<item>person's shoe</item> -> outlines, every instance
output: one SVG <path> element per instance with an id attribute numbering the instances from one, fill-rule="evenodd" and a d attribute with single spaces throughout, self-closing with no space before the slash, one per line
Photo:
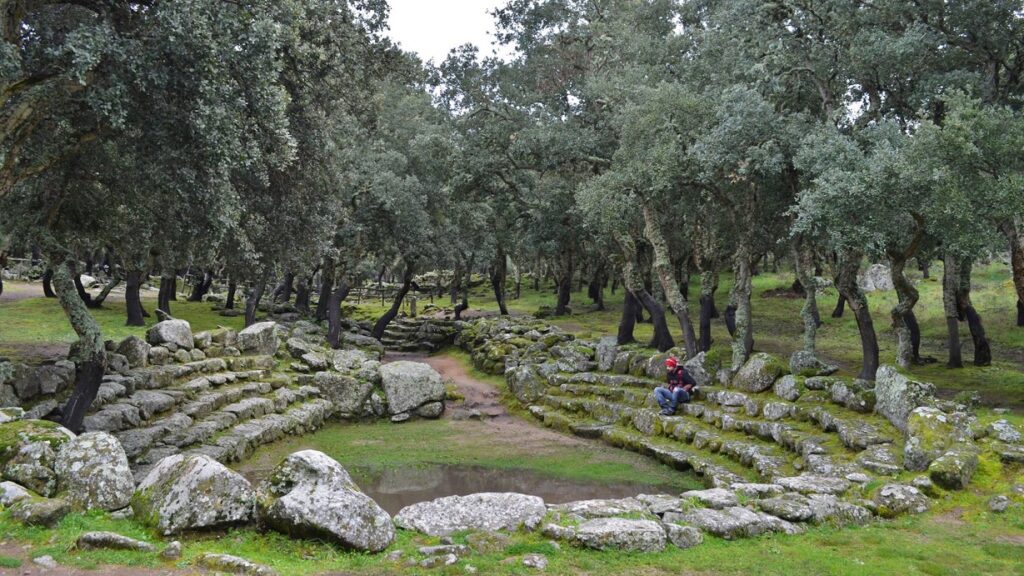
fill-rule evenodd
<path id="1" fill-rule="evenodd" d="M 674 410 L 672 410 L 668 408 L 663 408 L 661 411 L 661 415 L 670 416 L 674 414 Z"/>

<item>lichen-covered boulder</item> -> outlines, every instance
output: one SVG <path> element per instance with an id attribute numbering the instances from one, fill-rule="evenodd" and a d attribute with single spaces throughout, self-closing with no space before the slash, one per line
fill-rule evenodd
<path id="1" fill-rule="evenodd" d="M 684 363 L 685 370 L 692 376 L 699 386 L 709 386 L 713 384 L 714 378 L 715 366 L 711 366 L 706 352 L 701 352 Z"/>
<path id="2" fill-rule="evenodd" d="M 928 467 L 929 477 L 934 483 L 946 489 L 957 490 L 966 488 L 978 467 L 979 461 L 979 455 L 977 447 L 969 444 L 961 444 L 954 446 L 936 459 Z"/>
<path id="3" fill-rule="evenodd" d="M 1004 419 L 1000 419 L 989 424 L 986 428 L 986 433 L 991 437 L 1002 442 L 1013 443 L 1019 443 L 1022 439 L 1022 433 L 1011 423 Z"/>
<path id="4" fill-rule="evenodd" d="M 949 416 L 936 408 L 928 407 L 918 407 L 911 412 L 907 419 L 906 430 L 908 437 L 904 447 L 904 465 L 907 470 L 914 471 L 925 471 L 931 462 L 943 454 L 947 448 L 956 440 L 955 429 Z"/>
<path id="5" fill-rule="evenodd" d="M 206 553 L 198 557 L 195 561 L 198 566 L 211 570 L 218 574 L 222 573 L 233 574 L 244 576 L 278 576 L 277 572 L 268 566 L 257 564 L 240 557 L 224 554 Z"/>
<path id="6" fill-rule="evenodd" d="M 792 374 L 808 377 L 809 376 L 828 376 L 838 371 L 838 366 L 827 364 L 818 359 L 813 352 L 801 350 L 795 352 L 790 356 L 789 365 L 789 369 Z"/>
<path id="7" fill-rule="evenodd" d="M 773 383 L 773 391 L 776 396 L 791 402 L 797 400 L 801 395 L 803 391 L 802 378 L 798 380 L 797 376 L 789 375 L 784 375 Z"/>
<path id="8" fill-rule="evenodd" d="M 160 531 L 164 536 L 186 531 L 216 528 L 249 522 L 254 516 L 255 494 L 250 484 L 245 478 L 212 459 L 202 455 L 172 455 L 158 462 L 140 483 L 131 500 L 132 509 L 137 520 Z"/>
<path id="9" fill-rule="evenodd" d="M 71 508 L 68 502 L 59 498 L 48 498 L 32 497 L 18 501 L 11 507 L 11 516 L 26 526 L 32 526 L 53 527 L 70 512 Z"/>
<path id="10" fill-rule="evenodd" d="M 116 550 L 127 550 L 151 553 L 156 552 L 156 547 L 152 544 L 125 536 L 114 532 L 98 531 L 87 532 L 78 537 L 75 547 L 79 550 L 101 549 Z"/>
<path id="11" fill-rule="evenodd" d="M 884 364 L 876 371 L 875 390 L 875 412 L 885 417 L 897 428 L 902 432 L 907 432 L 907 420 L 914 409 L 923 406 L 933 406 L 935 402 L 935 388 L 933 384 L 914 381 L 907 378 L 898 372 L 896 368 Z"/>
<path id="12" fill-rule="evenodd" d="M 874 501 L 879 516 L 890 518 L 910 513 L 915 514 L 926 512 L 929 506 L 927 497 L 915 487 L 901 484 L 891 483 L 883 486 L 877 491 L 874 497 Z"/>
<path id="13" fill-rule="evenodd" d="M 596 518 L 583 523 L 575 530 L 575 540 L 579 545 L 596 550 L 616 550 L 632 552 L 656 552 L 664 549 L 666 541 L 666 532 L 658 522 L 651 520 L 615 518 Z"/>
<path id="14" fill-rule="evenodd" d="M 757 501 L 758 507 L 764 512 L 791 522 L 805 522 L 813 517 L 813 511 L 808 497 L 800 494 L 789 492 L 778 496 Z"/>
<path id="15" fill-rule="evenodd" d="M 523 526 L 532 529 L 539 525 L 546 512 L 544 501 L 536 496 L 514 493 L 478 493 L 465 496 L 450 496 L 411 505 L 401 509 L 394 519 L 397 526 L 404 529 L 414 530 L 433 536 L 442 536 L 463 530 L 483 530 L 487 531 L 506 530 L 516 530 Z"/>
<path id="16" fill-rule="evenodd" d="M 761 512 L 757 512 L 741 507 L 732 507 L 721 510 L 699 508 L 679 513 L 669 512 L 665 514 L 664 521 L 668 523 L 680 523 L 690 525 L 710 534 L 727 539 L 756 536 L 770 532 L 781 532 L 789 534 L 798 533 L 800 529 L 787 521 Z"/>
<path id="17" fill-rule="evenodd" d="M 893 290 L 894 286 L 890 269 L 884 264 L 876 263 L 869 266 L 865 271 L 858 275 L 858 284 L 864 292 L 883 291 Z"/>
<path id="18" fill-rule="evenodd" d="M 191 350 L 194 346 L 193 334 L 190 325 L 187 321 L 179 319 L 172 319 L 160 322 L 151 327 L 147 332 L 146 337 L 146 341 L 153 346 L 162 346 L 173 352 L 179 349 Z"/>
<path id="19" fill-rule="evenodd" d="M 680 549 L 686 549 L 694 547 L 703 543 L 703 534 L 697 529 L 691 526 L 684 526 L 670 523 L 664 525 L 668 541 Z"/>
<path id="20" fill-rule="evenodd" d="M 445 399 L 445 388 L 439 373 L 426 363 L 403 361 L 398 361 L 382 365 L 380 369 L 382 386 L 387 397 L 389 413 L 393 415 L 408 412 L 428 403 L 441 402 Z"/>
<path id="21" fill-rule="evenodd" d="M 605 372 L 610 371 L 614 364 L 615 358 L 618 353 L 617 337 L 613 336 L 607 337 L 602 337 L 598 342 L 595 349 L 597 362 L 598 366 L 598 370 Z M 538 340 L 540 336 L 538 332 L 537 336 Z"/>
<path id="22" fill-rule="evenodd" d="M 629 515 L 636 516 L 642 516 L 648 513 L 648 508 L 644 503 L 635 498 L 624 498 L 622 499 L 594 499 L 577 501 L 553 505 L 549 506 L 549 510 L 570 519 L 577 520 Z M 678 506 L 678 498 L 675 502 Z"/>
<path id="23" fill-rule="evenodd" d="M 358 371 L 362 365 L 371 360 L 362 350 L 354 349 L 349 350 L 337 350 L 333 352 L 332 363 L 334 369 L 340 372 Z"/>
<path id="24" fill-rule="evenodd" d="M 335 414 L 342 418 L 357 418 L 363 416 L 363 411 L 373 391 L 373 384 L 347 375 L 334 372 L 323 371 L 317 373 L 314 377 L 314 385 L 321 390 L 321 396 L 332 402 Z"/>
<path id="25" fill-rule="evenodd" d="M 259 517 L 263 523 L 280 532 L 294 536 L 324 539 L 354 550 L 377 552 L 387 547 L 394 540 L 395 530 L 390 516 L 359 489 L 342 466 L 322 452 L 307 450 L 292 454 L 279 464 L 261 486 L 258 501 Z"/>
<path id="26" fill-rule="evenodd" d="M 47 442 L 39 440 L 21 444 L 16 454 L 7 461 L 3 468 L 3 478 L 15 483 L 46 497 L 52 497 L 57 492 L 57 475 L 54 470 L 55 452 Z"/>
<path id="27" fill-rule="evenodd" d="M 786 373 L 786 367 L 778 358 L 766 353 L 758 353 L 751 356 L 731 380 L 731 387 L 748 392 L 762 392 L 771 388 L 777 379 Z"/>
<path id="28" fill-rule="evenodd" d="M 117 353 L 122 355 L 127 359 L 128 363 L 131 368 L 137 368 L 144 367 L 148 365 L 149 354 L 151 346 L 147 342 L 136 336 L 133 335 L 126 338 L 119 343 L 116 349 Z"/>
<path id="29" fill-rule="evenodd" d="M 85 510 L 100 509 L 110 511 L 121 509 L 128 505 L 134 492 L 135 484 L 126 454 L 120 442 L 113 436 L 104 432 L 92 432 L 83 434 L 61 446 L 56 457 L 55 470 L 57 475 L 59 492 L 66 493 L 66 498 L 73 507 Z"/>
<path id="30" fill-rule="evenodd" d="M 285 345 L 287 350 L 293 359 L 299 359 L 304 355 L 314 351 L 313 345 L 303 339 L 296 337 L 291 337 L 286 340 Z"/>
<path id="31" fill-rule="evenodd" d="M 535 402 L 545 393 L 548 383 L 546 379 L 541 375 L 540 371 L 536 365 L 527 364 L 515 368 L 509 371 L 506 377 L 510 389 L 519 401 L 524 404 L 529 404 Z"/>
<path id="32" fill-rule="evenodd" d="M 277 324 L 271 321 L 266 321 L 252 324 L 238 333 L 236 347 L 242 352 L 269 355 L 275 354 L 280 343 L 278 335 Z"/>
<path id="33" fill-rule="evenodd" d="M 0 482 L 0 506 L 9 507 L 16 502 L 30 498 L 34 495 L 30 491 L 18 484 L 10 481 Z"/>
<path id="34" fill-rule="evenodd" d="M 824 494 L 839 495 L 845 493 L 851 486 L 850 481 L 840 478 L 825 476 L 804 475 L 802 476 L 786 477 L 776 479 L 776 483 L 788 490 L 805 494 Z"/>

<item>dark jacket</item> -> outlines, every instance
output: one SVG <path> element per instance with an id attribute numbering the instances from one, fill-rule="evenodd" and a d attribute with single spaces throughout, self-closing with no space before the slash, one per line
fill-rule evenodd
<path id="1" fill-rule="evenodd" d="M 667 375 L 667 386 L 669 390 L 673 392 L 678 388 L 682 388 L 689 393 L 697 384 L 694 378 L 686 371 L 684 367 L 680 365 L 674 369 L 669 371 Z"/>

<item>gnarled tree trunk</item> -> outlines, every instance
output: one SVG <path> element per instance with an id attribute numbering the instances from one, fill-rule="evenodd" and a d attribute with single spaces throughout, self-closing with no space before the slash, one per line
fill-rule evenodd
<path id="1" fill-rule="evenodd" d="M 329 301 L 335 282 L 335 264 L 333 259 L 329 257 L 325 257 L 323 262 L 317 307 L 315 313 L 315 317 L 318 323 L 328 318 Z"/>
<path id="2" fill-rule="evenodd" d="M 343 279 L 338 282 L 337 287 L 333 290 L 323 299 L 326 303 L 328 326 L 328 341 L 331 347 L 335 349 L 339 348 L 341 344 L 341 305 L 347 297 L 350 291 L 350 285 Z"/>
<path id="3" fill-rule="evenodd" d="M 862 368 L 857 378 L 874 381 L 879 363 L 879 348 L 867 299 L 857 281 L 857 275 L 863 254 L 859 252 L 852 252 L 840 261 L 836 286 L 840 293 L 845 299 L 856 318 L 862 347 Z"/>
<path id="4" fill-rule="evenodd" d="M 391 307 L 378 319 L 373 328 L 372 335 L 377 341 L 381 340 L 388 325 L 397 315 L 403 301 L 410 289 L 414 275 L 414 264 L 407 259 L 402 279 L 402 284 L 399 290 L 394 297 Z"/>
<path id="5" fill-rule="evenodd" d="M 649 204 L 644 204 L 643 209 L 645 224 L 645 235 L 653 248 L 654 258 L 652 266 L 659 280 L 669 304 L 676 316 L 683 334 L 685 351 L 688 359 L 697 355 L 697 345 L 695 333 L 689 315 L 688 301 L 681 291 L 674 272 L 667 242 L 662 232 L 660 224 L 657 219 L 657 215 Z"/>
<path id="6" fill-rule="evenodd" d="M 663 308 L 651 295 L 646 289 L 642 278 L 637 270 L 637 248 L 633 239 L 626 234 L 620 234 L 617 238 L 624 256 L 623 271 L 624 286 L 649 313 L 654 327 L 654 334 L 649 345 L 662 352 L 674 347 L 675 343 L 668 329 Z"/>
<path id="7" fill-rule="evenodd" d="M 794 244 L 794 262 L 797 281 L 801 287 L 804 297 L 804 302 L 801 312 L 801 317 L 804 328 L 803 335 L 803 350 L 812 354 L 816 354 L 816 335 L 817 329 L 820 324 L 820 318 L 818 314 L 816 296 L 818 286 L 814 273 L 814 253 L 803 238 L 798 238 Z"/>
<path id="8" fill-rule="evenodd" d="M 960 276 L 956 295 L 958 318 L 967 321 L 972 338 L 974 349 L 974 365 L 979 366 L 990 366 L 992 358 L 990 345 L 985 332 L 981 317 L 973 306 L 970 295 L 973 259 L 964 259 L 960 264 L 958 271 Z"/>
<path id="9" fill-rule="evenodd" d="M 1016 326 L 1024 328 L 1024 219 L 1019 218 L 1014 221 L 1005 221 L 1000 227 L 1008 242 L 1013 283 L 1017 298 L 1016 304 L 1017 314 Z"/>
<path id="10" fill-rule="evenodd" d="M 299 280 L 296 289 L 296 298 L 295 307 L 301 314 L 308 315 L 310 312 L 310 284 L 311 278 L 302 275 Z"/>
<path id="11" fill-rule="evenodd" d="M 233 279 L 229 279 L 228 286 L 225 303 L 225 308 L 230 310 L 235 308 L 235 303 L 237 288 L 237 282 Z"/>
<path id="12" fill-rule="evenodd" d="M 273 295 L 273 301 L 277 303 L 285 303 L 289 302 L 294 291 L 294 284 L 295 274 L 292 272 L 287 272 L 279 285 L 275 289 Z"/>
<path id="13" fill-rule="evenodd" d="M 617 344 L 622 345 L 636 342 L 634 334 L 634 330 L 636 322 L 636 309 L 640 307 L 640 304 L 630 291 L 625 290 L 623 308 L 618 328 L 617 339 Z"/>
<path id="14" fill-rule="evenodd" d="M 85 414 L 97 395 L 106 366 L 106 357 L 101 330 L 81 299 L 75 286 L 73 278 L 77 273 L 71 260 L 58 264 L 54 272 L 53 281 L 61 306 L 78 337 L 78 341 L 72 345 L 68 358 L 75 363 L 75 381 L 72 393 L 62 410 L 61 421 L 64 426 L 75 433 L 82 433 Z"/>
<path id="15" fill-rule="evenodd" d="M 699 320 L 699 351 L 705 352 L 710 350 L 712 342 L 711 333 L 711 321 L 715 314 L 714 297 L 715 290 L 717 283 L 716 278 L 718 274 L 717 270 L 705 270 L 701 275 L 700 311 Z"/>
<path id="16" fill-rule="evenodd" d="M 497 249 L 490 271 L 490 281 L 501 315 L 508 315 L 508 310 L 506 306 L 507 259 L 506 253 L 499 242 Z"/>
<path id="17" fill-rule="evenodd" d="M 958 258 L 948 251 L 944 256 L 943 285 L 943 306 L 947 327 L 949 355 L 947 366 L 951 368 L 963 368 L 960 339 L 959 334 L 959 314 L 957 306 L 957 294 L 959 290 Z"/>
<path id="18" fill-rule="evenodd" d="M 913 310 L 919 298 L 919 293 L 904 273 L 906 264 L 917 252 L 924 235 L 923 220 L 915 216 L 917 226 L 914 235 L 906 248 L 902 250 L 892 247 L 888 248 L 886 252 L 890 265 L 890 273 L 898 298 L 898 302 L 891 312 L 892 324 L 897 337 L 896 363 L 906 369 L 919 360 L 914 342 L 920 342 L 920 335 Z"/>
<path id="19" fill-rule="evenodd" d="M 753 331 L 751 309 L 752 275 L 752 259 L 747 248 L 741 245 L 737 250 L 735 257 L 735 279 L 731 294 L 732 306 L 735 311 L 735 321 L 733 333 L 732 354 L 732 371 L 738 371 L 749 357 L 753 348 Z"/>
<path id="20" fill-rule="evenodd" d="M 174 295 L 176 288 L 176 277 L 173 272 L 164 272 L 161 276 L 160 286 L 158 296 L 158 309 L 170 315 L 171 309 L 170 301 L 175 300 Z"/>
<path id="21" fill-rule="evenodd" d="M 266 288 L 267 279 L 265 275 L 261 275 L 253 288 L 253 292 L 246 301 L 245 314 L 245 326 L 247 327 L 255 323 L 259 305 Z"/>
<path id="22" fill-rule="evenodd" d="M 132 326 L 145 326 L 145 321 L 141 301 L 140 291 L 142 282 L 142 272 L 139 270 L 128 270 L 126 273 L 126 286 L 125 290 L 126 310 L 127 319 L 125 325 Z"/>
<path id="23" fill-rule="evenodd" d="M 53 290 L 52 285 L 52 278 L 54 273 L 52 268 L 47 268 L 44 273 L 42 277 L 42 281 L 43 287 L 44 297 L 49 298 L 55 298 L 57 297 Z"/>
<path id="24" fill-rule="evenodd" d="M 191 293 L 187 300 L 191 302 L 201 302 L 206 295 L 208 293 L 213 281 L 213 273 L 207 269 L 204 273 L 202 278 L 194 285 Z"/>
<path id="25" fill-rule="evenodd" d="M 554 313 L 555 316 L 562 316 L 569 313 L 569 305 L 571 297 L 574 268 L 573 256 L 570 251 L 566 251 L 563 256 L 560 266 L 557 288 L 557 296 L 556 307 Z"/>

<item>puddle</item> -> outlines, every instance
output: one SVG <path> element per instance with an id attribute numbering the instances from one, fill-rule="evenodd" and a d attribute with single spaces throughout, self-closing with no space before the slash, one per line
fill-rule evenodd
<path id="1" fill-rule="evenodd" d="M 516 492 L 535 495 L 552 504 L 595 498 L 622 498 L 644 493 L 678 493 L 678 488 L 641 484 L 589 482 L 553 477 L 522 469 L 497 469 L 481 467 L 445 465 L 429 465 L 383 469 L 348 468 L 349 472 L 363 491 L 392 515 L 404 507 L 415 503 L 453 495 L 465 495 L 480 492 Z M 268 474 L 270 470 L 250 470 L 241 472 L 252 482 L 256 483 Z"/>

